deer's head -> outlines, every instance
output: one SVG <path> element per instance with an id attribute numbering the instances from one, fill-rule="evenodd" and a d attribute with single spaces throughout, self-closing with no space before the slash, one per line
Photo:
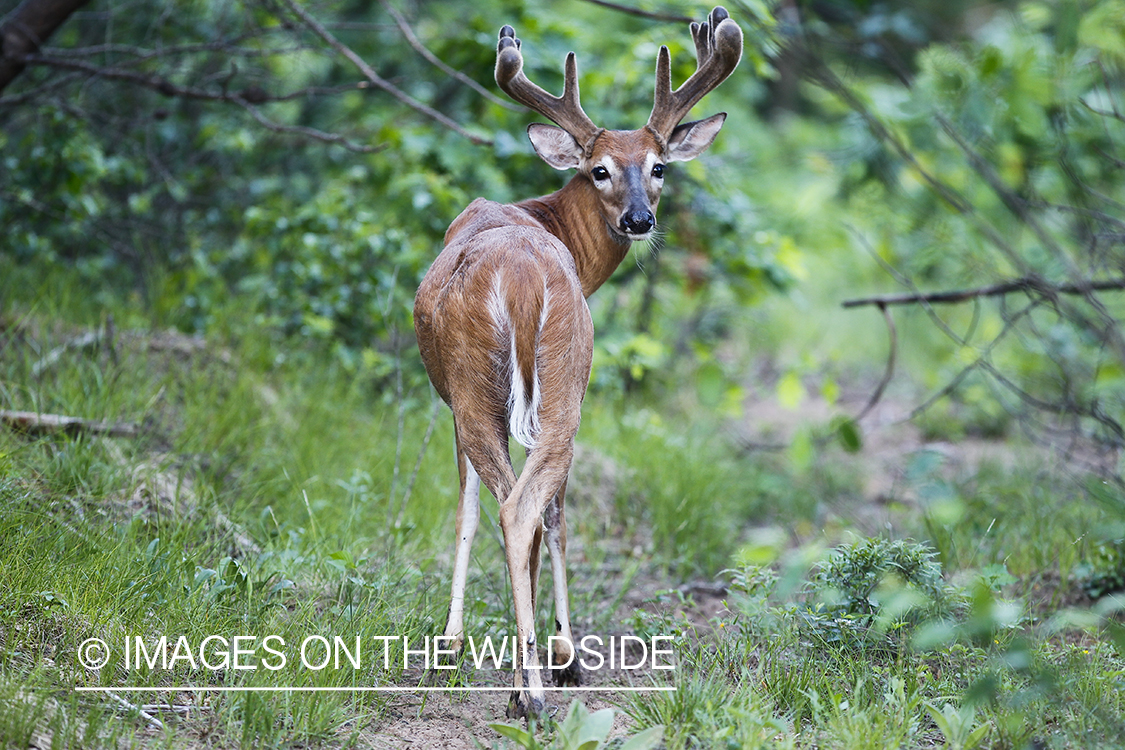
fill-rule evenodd
<path id="1" fill-rule="evenodd" d="M 596 126 L 580 107 L 575 54 L 567 54 L 564 91 L 561 97 L 554 97 L 532 82 L 522 73 L 521 43 L 510 25 L 500 29 L 496 70 L 496 82 L 512 98 L 556 123 L 559 127 L 532 123 L 527 133 L 538 155 L 555 169 L 575 168 L 595 187 L 603 217 L 610 232 L 621 240 L 644 240 L 650 236 L 656 224 L 655 214 L 663 184 L 666 163 L 694 159 L 712 143 L 727 116 L 724 112 L 702 120 L 679 124 L 693 106 L 731 74 L 742 57 L 742 32 L 724 8 L 716 6 L 705 23 L 690 25 L 697 52 L 697 70 L 676 91 L 671 88 L 669 50 L 662 46 L 657 61 L 654 107 L 646 126 L 637 130 L 607 130 Z"/>

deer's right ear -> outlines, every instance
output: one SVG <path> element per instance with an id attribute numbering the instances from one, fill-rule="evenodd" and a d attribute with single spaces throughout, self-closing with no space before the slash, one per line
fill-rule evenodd
<path id="1" fill-rule="evenodd" d="M 537 154 L 548 164 L 556 169 L 562 170 L 579 167 L 584 150 L 568 132 L 560 128 L 539 123 L 529 125 L 528 132 L 529 138 Z"/>

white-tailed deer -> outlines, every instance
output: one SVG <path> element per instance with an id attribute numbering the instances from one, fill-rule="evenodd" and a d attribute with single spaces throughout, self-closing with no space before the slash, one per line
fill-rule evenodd
<path id="1" fill-rule="evenodd" d="M 569 619 L 565 563 L 566 533 L 564 495 L 592 359 L 593 327 L 585 299 L 610 277 L 635 242 L 651 237 L 667 162 L 692 160 L 709 146 L 725 121 L 726 113 L 679 125 L 694 105 L 734 71 L 742 54 L 742 31 L 722 7 L 715 7 L 706 23 L 690 25 L 698 60 L 697 69 L 679 89 L 671 90 L 669 49 L 662 47 L 658 56 L 654 106 L 648 123 L 640 130 L 620 131 L 597 128 L 580 107 L 575 54 L 566 57 L 564 95 L 556 98 L 526 79 L 519 41 L 510 25 L 500 29 L 495 76 L 501 90 L 561 127 L 533 123 L 527 132 L 538 155 L 555 169 L 577 168 L 577 174 L 556 194 L 506 205 L 478 198 L 447 229 L 444 248 L 420 285 L 415 302 L 415 327 L 421 355 L 433 386 L 453 411 L 460 485 L 451 607 L 444 634 L 457 649 L 463 640 L 463 605 L 470 550 L 479 519 L 479 488 L 482 480 L 498 501 L 519 643 L 509 716 L 540 712 L 545 704 L 534 624 L 541 547 L 545 536 L 553 572 L 556 624 L 551 663 L 571 665 L 553 672 L 559 684 L 577 684 L 579 677 Z M 529 451 L 524 468 L 517 480 L 509 455 L 509 434 Z"/>

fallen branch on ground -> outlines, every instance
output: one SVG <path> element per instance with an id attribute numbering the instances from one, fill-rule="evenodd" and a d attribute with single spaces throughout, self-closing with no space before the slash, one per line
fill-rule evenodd
<path id="1" fill-rule="evenodd" d="M 39 435 L 61 432 L 72 435 L 83 433 L 102 435 L 113 437 L 136 437 L 140 431 L 139 425 L 132 423 L 97 421 L 68 416 L 21 411 L 0 410 L 0 423 L 14 430 Z"/>

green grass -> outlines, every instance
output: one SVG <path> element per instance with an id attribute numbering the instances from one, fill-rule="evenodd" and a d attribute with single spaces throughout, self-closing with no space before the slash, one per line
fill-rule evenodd
<path id="1" fill-rule="evenodd" d="M 394 633 L 416 639 L 440 632 L 445 613 L 457 487 L 449 413 L 442 406 L 423 452 L 433 402 L 415 363 L 405 356 L 401 391 L 394 372 L 349 369 L 298 342 L 264 342 L 232 311 L 223 336 L 203 341 L 157 329 L 133 303 L 116 303 L 114 346 L 68 347 L 83 333 L 105 330 L 108 312 L 61 278 L 27 297 L 16 273 L 0 291 L 0 407 L 141 423 L 139 438 L 22 434 L 0 429 L 0 742 L 16 747 L 46 735 L 58 746 L 349 746 L 387 719 L 388 700 L 371 693 L 212 695 L 206 710 L 179 717 L 159 712 L 167 727 L 156 731 L 138 712 L 75 686 L 183 684 L 338 687 L 415 681 L 418 675 L 365 658 L 362 669 L 301 669 L 292 656 L 308 635 L 370 638 Z M 845 519 L 808 531 L 859 502 L 862 473 L 837 446 L 817 444 L 799 461 L 792 452 L 747 456 L 732 449 L 719 420 L 685 401 L 594 394 L 587 397 L 580 434 L 582 473 L 568 501 L 572 610 L 584 632 L 678 633 L 676 692 L 623 702 L 636 729 L 663 724 L 668 748 L 953 747 L 973 736 L 985 748 L 1120 746 L 1125 707 L 1125 662 L 1100 609 L 1056 615 L 1075 600 L 1072 575 L 1095 554 L 1102 530 L 1123 522 L 1114 502 L 1091 503 L 1068 477 L 1017 461 L 958 473 L 933 452 L 917 452 L 897 487 L 918 501 L 896 510 L 894 530 L 933 547 L 951 592 L 949 605 L 910 616 L 842 618 L 839 581 L 810 567 L 847 528 Z M 129 637 L 185 636 L 194 645 L 209 634 L 281 636 L 291 661 L 281 670 L 212 671 L 181 661 L 171 670 L 126 664 L 119 654 L 98 672 L 78 666 L 78 645 L 94 636 L 119 647 Z M 487 498 L 472 562 L 467 622 L 470 631 L 504 634 L 511 628 L 510 600 L 494 506 Z M 724 609 L 706 626 L 683 616 L 699 608 L 676 585 L 737 569 Z M 865 588 L 861 559 L 847 574 L 862 596 L 894 603 L 895 576 Z M 645 611 L 625 606 L 631 591 L 644 584 L 662 590 Z M 552 622 L 548 603 L 539 610 L 545 633 Z M 762 541 L 766 523 L 783 532 Z"/>
<path id="2" fill-rule="evenodd" d="M 430 410 L 409 409 L 400 438 L 396 409 L 375 397 L 371 380 L 300 365 L 265 370 L 246 364 L 245 352 L 168 333 L 118 327 L 113 347 L 66 348 L 85 327 L 83 306 L 64 293 L 0 310 L 7 328 L 0 360 L 2 407 L 142 424 L 142 436 L 135 440 L 79 435 L 28 436 L 0 429 L 0 683 L 12 695 L 1 712 L 0 736 L 19 745 L 31 731 L 47 731 L 61 747 L 87 732 L 90 746 L 114 746 L 122 725 L 107 733 L 96 723 L 105 706 L 68 691 L 77 686 L 137 684 L 351 685 L 398 681 L 402 667 L 383 673 L 367 658 L 363 669 L 297 670 L 292 652 L 288 668 L 275 672 L 194 669 L 184 660 L 172 671 L 126 665 L 120 653 L 126 638 L 186 637 L 194 645 L 210 634 L 277 634 L 292 650 L 309 634 L 369 637 L 393 633 L 418 638 L 438 632 L 444 606 L 431 573 L 455 493 L 456 474 L 436 448 L 423 456 L 409 501 L 404 501 Z M 190 737 L 218 733 L 250 746 L 342 739 L 348 727 L 378 718 L 383 702 L 372 694 L 300 696 L 250 694 L 213 700 L 210 713 L 183 721 Z M 78 645 L 93 636 L 113 646 L 115 658 L 98 672 L 76 668 Z M 433 442 L 448 442 L 448 424 L 441 424 Z M 55 349 L 62 352 L 53 365 L 39 366 Z"/>

